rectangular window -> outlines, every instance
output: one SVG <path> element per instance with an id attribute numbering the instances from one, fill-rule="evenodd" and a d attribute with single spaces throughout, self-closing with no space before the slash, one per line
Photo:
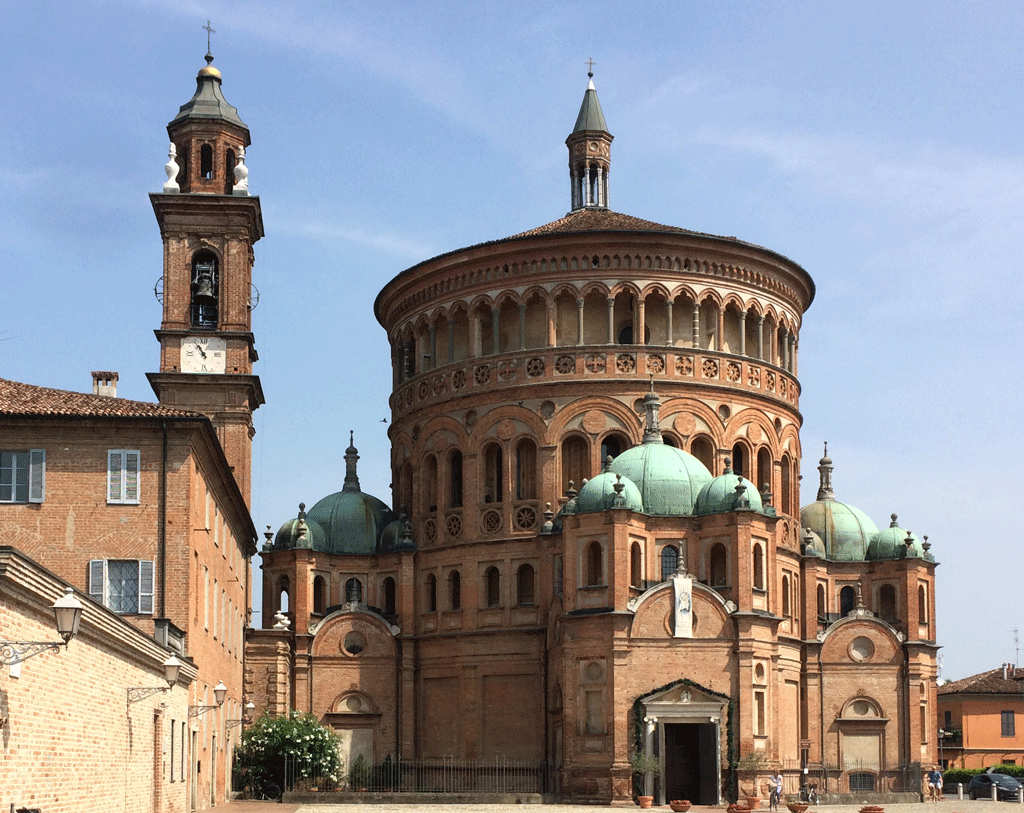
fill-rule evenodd
<path id="1" fill-rule="evenodd" d="M 139 486 L 140 452 L 136 450 L 108 450 L 108 472 L 107 503 L 112 504 L 139 504 Z"/>
<path id="2" fill-rule="evenodd" d="M 1005 737 L 1010 737 L 1015 736 L 1015 712 L 1011 710 L 1012 711 L 1001 711 L 1001 735 Z"/>
<path id="3" fill-rule="evenodd" d="M 944 710 L 944 728 L 948 729 L 952 728 L 952 714 L 950 710 Z"/>
<path id="4" fill-rule="evenodd" d="M 153 597 L 154 563 L 149 560 L 91 560 L 89 567 L 89 587 L 90 597 L 116 613 L 153 615 Z"/>
<path id="5" fill-rule="evenodd" d="M 170 782 L 175 782 L 175 749 L 176 727 L 176 720 L 172 718 L 170 726 L 170 757 L 169 761 L 170 769 Z"/>
<path id="6" fill-rule="evenodd" d="M 40 503 L 44 502 L 45 480 L 45 450 L 35 449 L 23 451 L 13 452 L 4 451 L 0 453 L 0 502 L 13 503 Z"/>

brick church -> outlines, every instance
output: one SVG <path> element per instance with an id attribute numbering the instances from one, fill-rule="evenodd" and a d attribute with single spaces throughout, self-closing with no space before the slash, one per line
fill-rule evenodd
<path id="1" fill-rule="evenodd" d="M 788 793 L 813 776 L 834 794 L 918 790 L 921 764 L 934 761 L 936 646 L 933 556 L 924 542 L 893 521 L 884 528 L 838 498 L 827 448 L 817 467 L 817 498 L 801 508 L 800 327 L 816 290 L 808 272 L 770 248 L 618 214 L 610 207 L 611 136 L 592 79 L 568 139 L 569 213 L 543 226 L 430 258 L 396 275 L 378 295 L 374 309 L 392 349 L 391 495 L 371 496 L 360 489 L 356 439 L 348 438 L 345 479 L 334 494 L 314 495 L 262 548 L 264 630 L 250 630 L 246 650 L 246 694 L 260 709 L 312 711 L 342 736 L 347 758 L 517 759 L 552 766 L 550 790 L 571 801 L 618 802 L 634 795 L 630 754 L 645 751 L 661 765 L 641 781 L 660 803 L 678 797 L 710 805 L 760 787 L 770 767 L 782 769 Z M 212 263 L 223 302 L 241 304 L 248 289 L 247 243 L 208 245 L 178 209 L 180 197 L 155 198 L 169 256 L 191 257 L 192 287 L 179 290 L 199 308 L 200 271 Z M 237 382 L 228 403 L 253 404 L 251 333 L 225 321 L 194 332 L 222 348 Z M 210 214 L 258 228 L 250 200 L 210 197 Z M 207 408 L 196 387 L 174 375 L 154 381 Z M 206 167 L 206 146 L 190 147 L 190 166 Z M 243 420 L 223 429 L 227 445 L 246 432 Z M 233 114 L 221 110 L 218 125 L 233 134 Z M 218 147 L 209 161 L 219 167 L 227 158 Z"/>

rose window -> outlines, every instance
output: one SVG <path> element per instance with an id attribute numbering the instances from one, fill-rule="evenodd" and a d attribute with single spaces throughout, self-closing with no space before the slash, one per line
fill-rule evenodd
<path id="1" fill-rule="evenodd" d="M 616 369 L 622 373 L 630 373 L 636 370 L 636 361 L 634 356 L 630 354 L 620 354 L 616 359 Z"/>
<path id="2" fill-rule="evenodd" d="M 558 373 L 563 374 L 568 374 L 575 371 L 575 360 L 573 356 L 569 355 L 559 355 L 555 362 L 555 368 Z"/>

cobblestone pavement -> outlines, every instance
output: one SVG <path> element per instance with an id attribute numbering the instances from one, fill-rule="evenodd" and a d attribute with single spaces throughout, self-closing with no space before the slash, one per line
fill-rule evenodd
<path id="1" fill-rule="evenodd" d="M 444 810 L 448 813 L 594 813 L 599 810 L 630 811 L 638 808 L 626 806 L 606 807 L 594 805 L 548 804 L 529 805 L 469 804 L 307 804 L 301 805 L 246 801 L 235 801 L 221 807 L 227 813 L 382 813 L 394 811 L 401 813 L 415 813 Z M 884 804 L 885 813 L 1001 813 L 1024 810 L 1024 806 L 1003 802 L 960 800 L 948 798 L 940 802 Z M 821 805 L 811 808 L 810 813 L 858 813 L 860 805 Z M 694 805 L 690 813 L 724 813 L 724 807 L 705 807 Z M 667 805 L 651 808 L 662 813 L 669 810 Z M 761 811 L 768 811 L 763 805 Z"/>

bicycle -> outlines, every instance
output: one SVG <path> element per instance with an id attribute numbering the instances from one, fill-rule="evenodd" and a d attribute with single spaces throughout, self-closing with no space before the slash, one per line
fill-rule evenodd
<path id="1" fill-rule="evenodd" d="M 250 800 L 255 800 L 278 801 L 282 795 L 281 787 L 271 780 L 263 781 L 256 779 L 251 779 L 243 786 L 242 795 L 243 799 Z"/>
<path id="2" fill-rule="evenodd" d="M 801 788 L 800 795 L 801 801 L 816 805 L 819 803 L 819 798 L 817 792 L 817 785 L 813 784 L 812 785 Z"/>

